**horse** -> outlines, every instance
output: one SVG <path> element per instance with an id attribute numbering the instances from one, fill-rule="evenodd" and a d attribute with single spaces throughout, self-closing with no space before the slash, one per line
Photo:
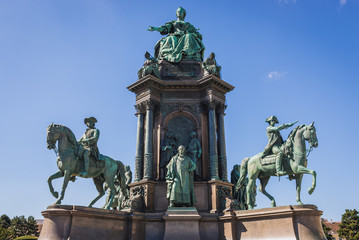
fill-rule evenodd
<path id="1" fill-rule="evenodd" d="M 48 183 L 51 194 L 57 199 L 55 204 L 60 204 L 64 197 L 67 186 L 69 181 L 75 181 L 76 176 L 88 178 L 92 178 L 98 192 L 98 196 L 92 200 L 88 207 L 92 207 L 101 197 L 105 195 L 105 191 L 103 186 L 105 182 L 110 189 L 110 194 L 108 204 L 103 207 L 110 210 L 116 191 L 114 183 L 116 176 L 120 184 L 121 191 L 125 194 L 124 172 L 125 172 L 123 163 L 104 155 L 100 158 L 104 159 L 99 161 L 91 159 L 87 175 L 85 176 L 81 175 L 83 168 L 83 161 L 78 158 L 77 154 L 82 146 L 77 142 L 74 134 L 68 127 L 53 123 L 47 127 L 47 149 L 54 149 L 57 156 L 57 165 L 59 170 L 48 178 Z M 54 189 L 52 185 L 52 180 L 63 177 L 64 177 L 60 197 Z M 56 147 L 56 142 L 58 142 L 58 151 Z"/>
<path id="2" fill-rule="evenodd" d="M 316 186 L 316 171 L 307 168 L 307 158 L 306 141 L 308 141 L 310 145 L 310 151 L 318 146 L 318 142 L 316 134 L 316 130 L 313 123 L 309 125 L 301 125 L 292 130 L 288 137 L 287 141 L 280 147 L 285 154 L 283 161 L 283 167 L 290 180 L 295 179 L 296 181 L 296 187 L 297 195 L 296 200 L 299 205 L 303 205 L 300 198 L 301 185 L 303 174 L 312 174 L 312 186 L 308 189 L 308 193 L 312 194 Z M 262 153 L 258 153 L 258 154 L 249 158 L 245 158 L 242 162 L 240 170 L 240 177 L 236 185 L 236 189 L 245 189 L 246 194 L 246 203 L 249 210 L 253 209 L 255 202 L 255 198 L 253 188 L 257 178 L 261 181 L 258 190 L 271 200 L 271 206 L 275 208 L 276 204 L 275 200 L 265 189 L 265 188 L 271 176 L 276 176 L 276 170 L 275 161 L 270 164 L 262 164 L 261 161 L 274 157 L 272 156 L 268 156 L 261 160 Z M 246 188 L 245 187 L 245 181 L 248 173 L 248 182 Z"/>

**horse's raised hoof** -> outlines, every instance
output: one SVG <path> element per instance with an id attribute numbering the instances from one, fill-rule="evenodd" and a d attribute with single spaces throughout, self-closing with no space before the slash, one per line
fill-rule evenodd
<path id="1" fill-rule="evenodd" d="M 314 188 L 310 188 L 309 187 L 308 192 L 310 195 L 314 192 Z"/>
<path id="2" fill-rule="evenodd" d="M 55 191 L 53 194 L 54 197 L 57 198 L 58 198 L 58 194 L 59 196 L 58 192 Z"/>

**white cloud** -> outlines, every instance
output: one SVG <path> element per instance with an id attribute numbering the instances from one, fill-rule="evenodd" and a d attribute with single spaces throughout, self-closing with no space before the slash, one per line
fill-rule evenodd
<path id="1" fill-rule="evenodd" d="M 298 1 L 296 0 L 278 0 L 278 3 L 281 4 L 287 4 L 291 2 L 295 3 Z"/>
<path id="2" fill-rule="evenodd" d="M 267 76 L 267 80 L 271 81 L 278 80 L 284 80 L 285 76 L 286 76 L 287 72 L 279 71 L 272 71 L 268 73 Z"/>
<path id="3" fill-rule="evenodd" d="M 347 3 L 347 0 L 339 0 L 340 5 L 343 6 Z"/>

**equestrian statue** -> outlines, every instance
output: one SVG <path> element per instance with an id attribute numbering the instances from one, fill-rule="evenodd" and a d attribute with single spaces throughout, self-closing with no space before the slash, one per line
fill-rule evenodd
<path id="1" fill-rule="evenodd" d="M 52 195 L 57 199 L 55 204 L 61 204 L 69 181 L 75 181 L 76 176 L 86 178 L 92 178 L 98 192 L 98 196 L 88 205 L 92 207 L 101 197 L 105 195 L 104 182 L 110 188 L 109 200 L 104 208 L 110 209 L 115 195 L 117 191 L 115 184 L 118 180 L 120 188 L 124 195 L 126 195 L 125 186 L 125 166 L 121 161 L 117 161 L 107 156 L 100 154 L 97 147 L 97 143 L 99 136 L 99 130 L 95 128 L 96 118 L 91 117 L 85 119 L 84 122 L 88 127 L 85 133 L 78 142 L 73 133 L 68 127 L 53 123 L 47 127 L 47 149 L 54 149 L 57 156 L 57 165 L 59 170 L 48 178 L 48 184 Z M 64 177 L 60 195 L 54 190 L 51 180 Z M 58 144 L 58 149 L 56 146 L 56 141 Z"/>
<path id="2" fill-rule="evenodd" d="M 245 190 L 246 198 L 246 204 L 249 210 L 254 208 L 255 202 L 255 198 L 253 188 L 257 178 L 260 180 L 260 185 L 258 189 L 261 192 L 271 200 L 272 207 L 276 206 L 275 200 L 265 189 L 266 186 L 271 176 L 280 176 L 289 175 L 289 180 L 296 179 L 297 200 L 298 204 L 302 205 L 300 197 L 301 185 L 303 174 L 311 174 L 313 178 L 312 181 L 312 185 L 308 190 L 309 194 L 312 194 L 316 186 L 316 171 L 307 168 L 307 157 L 314 146 L 315 148 L 319 145 L 316 134 L 316 130 L 313 123 L 309 125 L 301 125 L 294 128 L 290 133 L 287 140 L 284 142 L 279 131 L 293 126 L 296 122 L 284 124 L 277 127 L 274 125 L 279 122 L 275 116 L 270 116 L 266 121 L 270 125 L 267 129 L 267 135 L 269 139 L 269 142 L 264 151 L 254 156 L 246 158 L 242 161 L 240 169 L 240 177 L 236 185 L 237 190 Z M 307 155 L 306 144 L 306 140 L 311 145 Z M 248 174 L 248 183 L 246 183 L 246 178 Z"/>

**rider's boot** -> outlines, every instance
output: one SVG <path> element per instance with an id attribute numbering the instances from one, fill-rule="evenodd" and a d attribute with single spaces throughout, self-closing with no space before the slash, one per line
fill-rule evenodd
<path id="1" fill-rule="evenodd" d="M 90 160 L 89 158 L 84 156 L 84 171 L 80 174 L 84 177 L 87 177 L 88 176 L 88 172 Z"/>
<path id="2" fill-rule="evenodd" d="M 283 154 L 284 153 L 280 152 L 279 151 L 278 156 L 276 160 L 276 173 L 277 171 L 276 175 L 278 176 L 282 176 L 287 174 L 286 172 L 282 170 L 282 162 Z"/>

